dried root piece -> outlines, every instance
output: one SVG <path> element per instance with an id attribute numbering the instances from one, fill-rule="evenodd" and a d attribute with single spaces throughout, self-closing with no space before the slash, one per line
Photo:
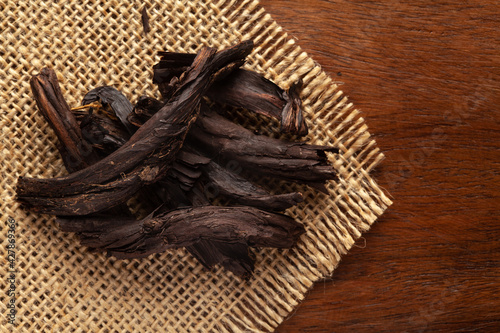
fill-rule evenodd
<path id="1" fill-rule="evenodd" d="M 206 94 L 213 101 L 218 103 L 235 107 L 244 108 L 250 111 L 268 116 L 279 120 L 281 124 L 281 132 L 294 134 L 300 136 L 307 135 L 308 129 L 302 114 L 302 104 L 299 95 L 299 90 L 302 84 L 301 82 L 296 83 L 288 90 L 284 90 L 280 88 L 272 82 L 261 75 L 251 71 L 240 69 L 228 75 L 224 80 L 217 81 Z"/>
<path id="2" fill-rule="evenodd" d="M 295 134 L 301 136 L 307 135 L 308 129 L 302 114 L 302 105 L 299 95 L 299 91 L 302 85 L 301 81 L 291 86 L 289 90 L 284 90 L 263 76 L 255 72 L 242 69 L 239 69 L 219 75 L 217 82 L 205 93 L 212 101 L 231 106 L 245 109 L 274 118 L 281 122 L 281 132 Z M 162 57 L 159 63 L 154 66 L 154 73 L 153 82 L 157 84 L 164 99 L 168 99 L 172 90 L 172 78 L 177 77 L 194 60 L 195 54 L 160 52 Z"/>
<path id="3" fill-rule="evenodd" d="M 241 167 L 263 175 L 277 177 L 292 181 L 297 181 L 316 186 L 323 183 L 327 180 L 336 178 L 336 172 L 327 159 L 325 152 L 339 152 L 336 148 L 328 146 L 309 145 L 302 142 L 290 142 L 272 138 L 262 135 L 257 135 L 241 126 L 230 121 L 205 107 L 203 113 L 189 134 L 187 139 L 189 144 L 202 149 L 213 158 L 218 158 L 225 161 L 237 161 Z"/>
<path id="4" fill-rule="evenodd" d="M 58 148 L 68 171 L 72 172 L 86 167 L 99 160 L 98 156 L 89 143 L 84 137 L 76 120 L 63 96 L 54 70 L 47 68 L 43 68 L 41 73 L 32 77 L 30 83 L 38 108 L 50 125 L 59 139 L 60 145 Z"/>
<path id="5" fill-rule="evenodd" d="M 253 261 L 248 254 L 248 247 L 265 247 L 288 248 L 294 245 L 298 238 L 304 231 L 303 227 L 288 216 L 264 211 L 250 207 L 236 207 L 202 206 L 175 210 L 162 213 L 154 213 L 142 220 L 137 221 L 132 218 L 87 217 L 63 218 L 58 219 L 62 230 L 79 233 L 83 244 L 101 250 L 107 250 L 111 255 L 121 258 L 137 258 L 164 251 L 169 248 L 186 247 L 203 263 L 210 267 L 220 263 L 237 274 L 242 274 L 253 271 Z"/>
<path id="6" fill-rule="evenodd" d="M 203 184 L 205 187 L 210 186 L 213 188 L 208 188 L 203 192 L 210 193 L 215 191 L 215 194 L 225 197 L 238 204 L 256 207 L 267 210 L 276 211 L 282 211 L 295 205 L 303 201 L 302 194 L 297 192 L 273 195 L 261 187 L 251 182 L 234 172 L 225 168 L 213 161 L 203 167 L 206 180 Z"/>

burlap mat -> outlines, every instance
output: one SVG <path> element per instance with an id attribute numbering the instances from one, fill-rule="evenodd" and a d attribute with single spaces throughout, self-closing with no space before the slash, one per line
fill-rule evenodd
<path id="1" fill-rule="evenodd" d="M 2 222 L 0 276 L 1 326 L 22 331 L 64 331 L 87 332 L 165 331 L 240 332 L 273 331 L 295 308 L 315 281 L 332 274 L 340 259 L 391 203 L 368 173 L 384 158 L 369 135 L 363 120 L 331 79 L 296 45 L 255 1 L 74 1 L 3 1 L 1 5 L 0 35 L 1 135 L 2 140 L 1 203 Z M 114 85 L 134 102 L 140 95 L 159 95 L 151 82 L 153 64 L 158 50 L 194 52 L 204 45 L 219 47 L 233 44 L 244 39 L 253 39 L 257 45 L 246 66 L 264 74 L 284 88 L 300 77 L 306 83 L 302 93 L 312 142 L 334 144 L 342 150 L 333 162 L 340 175 L 340 182 L 330 184 L 330 197 L 308 189 L 305 203 L 287 212 L 305 225 L 307 232 L 295 248 L 285 251 L 265 249 L 256 252 L 257 262 L 254 276 L 247 283 L 221 269 L 210 273 L 181 249 L 138 260 L 119 260 L 90 252 L 79 244 L 75 235 L 60 232 L 52 216 L 35 215 L 22 210 L 13 199 L 17 176 L 55 177 L 66 173 L 55 146 L 56 138 L 36 108 L 29 86 L 29 78 L 44 66 L 52 66 L 58 73 L 63 92 L 71 107 L 78 105 L 85 91 L 100 85 Z M 152 30 L 147 36 L 143 36 L 140 12 L 143 3 L 148 7 Z M 9 323 L 15 310 L 15 319 Z"/>

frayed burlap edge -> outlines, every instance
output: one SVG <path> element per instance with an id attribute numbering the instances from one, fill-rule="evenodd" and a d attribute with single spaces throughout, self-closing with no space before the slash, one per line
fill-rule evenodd
<path id="1" fill-rule="evenodd" d="M 140 331 L 259 332 L 273 331 L 294 309 L 317 280 L 331 275 L 341 258 L 392 202 L 368 174 L 383 158 L 359 113 L 333 82 L 255 1 L 172 1 L 152 2 L 85 1 L 76 3 L 33 1 L 2 1 L 0 68 L 2 182 L 2 263 L 0 267 L 2 297 L 0 318 L 2 326 L 27 332 L 38 331 L 113 332 Z M 14 200 L 15 184 L 19 175 L 53 177 L 66 173 L 55 146 L 57 139 L 37 110 L 29 88 L 28 78 L 45 66 L 52 66 L 57 72 L 65 95 L 70 105 L 75 106 L 87 90 L 103 84 L 115 86 L 134 102 L 141 95 L 158 95 L 151 81 L 151 66 L 157 59 L 156 52 L 163 49 L 182 52 L 193 52 L 203 45 L 219 47 L 230 45 L 245 39 L 253 39 L 257 45 L 246 66 L 262 73 L 284 88 L 301 77 L 304 82 L 303 97 L 310 133 L 309 138 L 312 143 L 332 144 L 340 148 L 341 154 L 332 156 L 332 162 L 340 176 L 338 182 L 329 184 L 330 196 L 306 188 L 304 204 L 287 212 L 304 224 L 307 231 L 295 248 L 281 251 L 265 249 L 255 252 L 257 261 L 254 277 L 245 282 L 220 269 L 209 273 L 181 249 L 139 260 L 117 260 L 81 247 L 74 235 L 60 232 L 52 217 L 32 214 L 21 209 Z M 148 8 L 152 29 L 146 37 L 142 33 L 140 13 L 143 4 Z M 9 324 L 12 299 L 15 305 L 15 319 Z M 13 259 L 13 271 L 7 259 Z"/>

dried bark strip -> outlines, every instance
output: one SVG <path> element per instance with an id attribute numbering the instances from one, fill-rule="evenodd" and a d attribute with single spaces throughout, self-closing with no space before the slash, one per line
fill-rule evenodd
<path id="1" fill-rule="evenodd" d="M 94 152 L 91 146 L 84 138 L 76 120 L 63 96 L 54 70 L 47 68 L 43 68 L 41 73 L 32 77 L 30 81 L 31 88 L 36 100 L 38 108 L 53 129 L 58 138 L 61 145 L 58 147 L 66 167 L 69 172 L 74 172 L 90 165 L 99 159 L 98 155 Z"/>
<path id="2" fill-rule="evenodd" d="M 52 69 L 44 68 L 39 75 L 34 76 L 30 81 L 33 93 L 36 101 L 45 118 L 49 120 L 49 124 L 59 133 L 59 142 L 58 147 L 66 167 L 68 171 L 73 172 L 83 169 L 89 164 L 97 162 L 100 158 L 97 150 L 94 144 L 90 147 L 89 145 L 96 142 L 96 132 L 95 128 L 81 127 L 82 123 L 78 124 L 77 116 L 73 115 L 63 96 L 58 83 L 56 74 Z M 128 215 L 130 212 L 125 204 L 108 210 L 107 213 L 114 214 Z M 76 139 L 76 145 L 79 150 L 74 150 L 71 146 L 75 144 Z M 120 133 L 120 139 L 125 142 L 125 138 L 122 139 Z M 114 123 L 108 125 L 114 126 Z"/>

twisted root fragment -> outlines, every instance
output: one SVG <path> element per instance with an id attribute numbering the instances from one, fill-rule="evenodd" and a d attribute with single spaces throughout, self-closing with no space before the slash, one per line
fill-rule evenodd
<path id="1" fill-rule="evenodd" d="M 44 68 L 39 75 L 32 77 L 30 81 L 30 85 L 36 101 L 38 108 L 53 129 L 59 140 L 58 149 L 60 152 L 67 170 L 71 172 L 79 170 L 86 167 L 99 160 L 98 156 L 89 143 L 84 137 L 75 117 L 69 107 L 63 96 L 57 80 L 57 75 L 52 69 Z"/>
<path id="2" fill-rule="evenodd" d="M 307 135 L 308 129 L 302 114 L 302 104 L 298 93 L 303 83 L 300 81 L 292 85 L 289 90 L 284 90 L 263 76 L 255 72 L 242 69 L 237 69 L 219 76 L 219 80 L 213 84 L 206 94 L 212 101 L 231 106 L 241 108 L 279 120 L 281 124 L 281 132 L 302 136 Z M 164 98 L 168 98 L 172 90 L 171 79 L 185 71 L 195 58 L 194 54 L 166 52 L 161 52 L 162 58 L 154 67 L 154 73 L 153 82 L 157 84 Z"/>
<path id="3" fill-rule="evenodd" d="M 220 195 L 225 197 L 236 203 L 249 206 L 257 207 L 263 209 L 275 211 L 282 211 L 295 205 L 303 201 L 302 194 L 297 192 L 273 195 L 261 187 L 253 183 L 236 173 L 223 167 L 214 161 L 210 161 L 207 165 L 202 168 L 205 174 L 207 179 L 204 183 L 205 187 L 209 184 L 215 187 Z"/>
<path id="4" fill-rule="evenodd" d="M 328 162 L 325 152 L 339 152 L 336 148 L 328 146 L 310 145 L 303 142 L 290 142 L 272 138 L 262 135 L 257 135 L 239 125 L 234 123 L 212 111 L 205 109 L 187 138 L 188 143 L 201 148 L 211 156 L 216 156 L 225 161 L 237 161 L 242 167 L 258 173 L 292 181 L 303 182 L 325 191 L 323 183 L 327 180 L 336 178 L 336 171 Z"/>
<path id="5" fill-rule="evenodd" d="M 248 247 L 263 247 L 290 248 L 304 231 L 302 225 L 285 215 L 268 212 L 251 207 L 234 207 L 205 206 L 178 209 L 164 213 L 153 213 L 138 222 L 132 218 L 108 218 L 92 217 L 58 218 L 62 230 L 79 233 L 82 244 L 106 251 L 119 258 L 137 258 L 164 251 L 169 248 L 190 247 L 203 264 L 209 267 L 220 264 L 238 274 L 250 273 L 253 268 L 253 261 L 248 254 Z"/>

